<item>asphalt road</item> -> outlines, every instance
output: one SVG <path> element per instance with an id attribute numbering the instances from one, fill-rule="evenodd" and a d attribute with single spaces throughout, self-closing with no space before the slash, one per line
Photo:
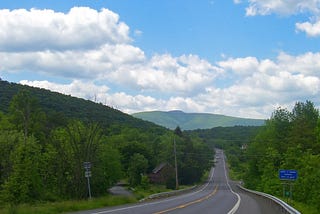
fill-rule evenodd
<path id="1" fill-rule="evenodd" d="M 122 214 L 161 214 L 166 213 L 201 214 L 211 213 L 223 214 L 230 214 L 234 213 L 239 214 L 255 214 L 278 213 L 274 206 L 266 201 L 251 194 L 248 194 L 237 188 L 235 184 L 229 181 L 227 175 L 227 171 L 225 161 L 225 157 L 222 150 L 217 150 L 216 156 L 217 158 L 216 166 L 212 168 L 207 183 L 190 193 L 159 200 L 128 205 L 78 212 L 76 214 L 105 214 L 109 213 Z"/>

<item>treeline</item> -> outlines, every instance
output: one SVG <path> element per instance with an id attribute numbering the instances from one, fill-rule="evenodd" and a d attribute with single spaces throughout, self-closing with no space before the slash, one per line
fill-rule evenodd
<path id="1" fill-rule="evenodd" d="M 239 148 L 242 146 L 244 146 L 254 139 L 254 138 L 258 133 L 261 128 L 261 126 L 235 126 L 231 127 L 217 127 L 209 129 L 200 129 L 188 131 L 184 131 L 191 136 L 195 136 L 199 137 L 207 144 L 216 148 L 225 149 L 230 149 L 230 147 L 234 147 Z"/>
<path id="2" fill-rule="evenodd" d="M 319 111 L 311 101 L 305 102 L 297 102 L 291 112 L 284 108 L 279 108 L 275 110 L 270 118 L 246 150 L 239 149 L 229 152 L 229 156 L 232 161 L 232 169 L 237 171 L 243 179 L 246 187 L 278 196 L 283 196 L 283 189 L 282 182 L 279 178 L 279 169 L 294 169 L 298 171 L 298 179 L 294 182 L 293 191 L 293 199 L 295 200 L 320 209 L 320 184 L 319 180 L 320 174 L 320 130 Z"/>
<path id="3" fill-rule="evenodd" d="M 199 139 L 191 138 L 184 134 L 177 128 L 175 132 L 152 125 L 145 129 L 138 126 L 132 127 L 133 118 L 126 126 L 126 117 L 120 116 L 124 119 L 121 123 L 113 122 L 112 126 L 107 126 L 108 121 L 103 122 L 72 117 L 66 117 L 63 111 L 58 112 L 53 109 L 48 112 L 43 110 L 41 103 L 28 89 L 23 89 L 14 95 L 5 111 L 0 112 L 0 205 L 10 203 L 16 204 L 40 201 L 54 201 L 86 198 L 88 195 L 83 162 L 92 162 L 91 188 L 93 196 L 97 196 L 107 194 L 107 189 L 121 179 L 127 180 L 131 186 L 141 186 L 148 187 L 148 180 L 146 175 L 160 163 L 167 162 L 174 166 L 173 139 L 175 138 L 177 146 L 177 154 L 179 177 L 180 184 L 191 184 L 199 181 L 202 175 L 209 167 L 209 160 L 212 159 L 213 153 L 211 149 Z M 91 109 L 87 109 L 82 112 L 91 111 Z M 60 105 L 59 101 L 53 105 Z"/>

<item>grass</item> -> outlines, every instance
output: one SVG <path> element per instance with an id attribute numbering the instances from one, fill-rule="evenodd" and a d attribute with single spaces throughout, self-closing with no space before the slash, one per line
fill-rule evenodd
<path id="1" fill-rule="evenodd" d="M 105 207 L 110 206 L 114 206 L 124 204 L 133 203 L 152 194 L 163 192 L 172 191 L 172 190 L 166 188 L 165 185 L 151 185 L 146 189 L 139 187 L 132 189 L 135 195 L 132 197 L 117 196 L 109 195 L 105 196 L 96 198 L 92 198 L 91 200 L 77 200 L 54 202 L 50 202 L 30 204 L 23 204 L 12 206 L 7 205 L 3 207 L 0 207 L 0 214 L 56 214 L 61 213 L 74 212 L 82 210 L 87 210 Z M 187 186 L 181 186 L 180 189 L 187 188 Z"/>
<path id="2" fill-rule="evenodd" d="M 146 189 L 140 188 L 140 187 L 133 189 L 133 191 L 136 196 L 138 200 L 148 197 L 150 195 L 162 192 L 166 192 L 173 191 L 172 189 L 167 189 L 165 185 L 151 185 Z M 182 189 L 190 187 L 191 186 L 179 186 L 179 189 Z"/>
<path id="3" fill-rule="evenodd" d="M 57 202 L 53 202 L 30 204 L 22 204 L 15 206 L 7 206 L 0 209 L 0 213 L 3 214 L 53 214 L 70 212 L 93 209 L 98 208 L 109 206 L 113 206 L 122 204 L 131 203 L 137 202 L 137 198 L 132 197 L 115 196 L 109 195 L 104 197 L 94 198 L 91 200 L 65 201 Z"/>
<path id="4" fill-rule="evenodd" d="M 288 203 L 285 198 L 279 197 L 279 198 L 287 203 L 291 206 L 293 207 L 301 213 L 304 214 L 319 214 L 319 211 L 316 207 L 312 206 L 299 202 L 292 200 L 291 199 Z"/>

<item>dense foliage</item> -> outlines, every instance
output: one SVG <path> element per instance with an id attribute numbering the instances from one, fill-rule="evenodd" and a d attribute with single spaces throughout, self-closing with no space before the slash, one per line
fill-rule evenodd
<path id="1" fill-rule="evenodd" d="M 173 140 L 176 139 L 179 180 L 180 184 L 190 184 L 199 181 L 201 176 L 209 167 L 209 160 L 212 159 L 213 153 L 206 144 L 197 138 L 192 139 L 180 133 L 175 133 L 159 126 L 132 117 L 116 110 L 92 102 L 39 89 L 22 86 L 1 81 L 0 88 L 1 109 L 0 114 L 0 206 L 9 203 L 15 204 L 38 201 L 52 201 L 84 198 L 88 196 L 83 162 L 92 162 L 91 188 L 93 196 L 107 194 L 107 189 L 121 179 L 127 180 L 132 187 L 142 185 L 148 188 L 148 180 L 146 175 L 159 164 L 165 162 L 174 165 Z M 74 107 L 71 111 L 70 106 Z"/>
<path id="2" fill-rule="evenodd" d="M 192 137 L 196 136 L 202 139 L 206 144 L 211 146 L 211 147 L 223 149 L 227 152 L 231 152 L 234 150 L 240 151 L 240 147 L 246 147 L 248 143 L 252 141 L 262 127 L 260 126 L 235 126 L 231 127 L 217 127 L 209 129 L 200 129 L 189 131 L 185 131 L 185 133 Z M 235 154 L 239 155 L 237 152 Z"/>
<path id="3" fill-rule="evenodd" d="M 313 102 L 307 101 L 305 103 L 301 102 L 296 103 L 296 104 L 291 112 L 283 108 L 276 109 L 262 130 L 258 134 L 252 143 L 249 144 L 247 150 L 237 150 L 229 156 L 233 160 L 232 169 L 238 171 L 244 180 L 245 185 L 249 188 L 279 196 L 282 196 L 283 190 L 282 182 L 279 178 L 279 169 L 294 169 L 298 171 L 298 179 L 294 182 L 293 193 L 293 199 L 318 208 L 320 210 L 320 185 L 319 181 L 320 173 L 320 131 L 319 110 L 315 108 Z"/>

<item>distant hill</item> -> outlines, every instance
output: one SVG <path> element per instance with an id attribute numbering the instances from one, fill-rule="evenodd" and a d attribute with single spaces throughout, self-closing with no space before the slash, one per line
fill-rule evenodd
<path id="1" fill-rule="evenodd" d="M 265 120 L 259 119 L 251 119 L 235 117 L 228 116 L 216 114 L 202 113 L 187 113 L 180 111 L 174 110 L 176 111 L 163 112 L 165 111 L 157 111 L 143 112 L 131 114 L 135 117 L 148 121 L 149 121 L 168 128 L 170 129 L 174 129 L 178 126 L 184 130 L 207 129 L 218 127 L 246 126 L 262 126 L 265 122 Z"/>
<path id="2" fill-rule="evenodd" d="M 151 129 L 163 132 L 165 128 L 150 122 L 135 118 L 116 109 L 84 99 L 73 97 L 69 95 L 64 95 L 60 93 L 54 92 L 48 90 L 9 82 L 0 80 L 0 111 L 7 113 L 12 97 L 21 90 L 28 90 L 38 101 L 40 108 L 49 116 L 64 115 L 62 116 L 68 119 L 78 119 L 87 122 L 98 122 L 103 128 L 116 127 L 123 127 L 140 128 L 146 130 Z"/>

